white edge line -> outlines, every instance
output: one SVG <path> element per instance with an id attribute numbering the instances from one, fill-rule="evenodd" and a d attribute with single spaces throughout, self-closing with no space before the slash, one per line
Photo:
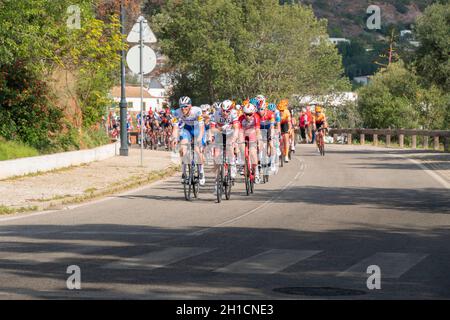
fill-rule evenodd
<path id="1" fill-rule="evenodd" d="M 440 183 L 441 185 L 447 189 L 450 189 L 450 184 L 443 178 L 439 175 L 434 172 L 418 161 L 414 159 L 412 159 L 403 155 L 398 155 L 388 154 L 392 157 L 400 157 L 409 161 L 417 165 L 418 166 L 436 181 Z"/>
<path id="2" fill-rule="evenodd" d="M 208 232 L 213 229 L 225 225 L 232 223 L 245 217 L 269 205 L 274 201 L 280 198 L 285 190 L 289 188 L 298 177 L 300 173 L 303 175 L 305 171 L 304 169 L 306 164 L 302 161 L 295 158 L 303 164 L 300 169 L 301 171 L 297 173 L 296 177 L 283 187 L 277 196 L 275 196 L 270 199 L 265 201 L 264 203 L 257 207 L 239 216 L 229 220 L 223 222 L 214 226 L 210 227 L 200 230 L 187 234 L 187 236 L 198 236 Z"/>

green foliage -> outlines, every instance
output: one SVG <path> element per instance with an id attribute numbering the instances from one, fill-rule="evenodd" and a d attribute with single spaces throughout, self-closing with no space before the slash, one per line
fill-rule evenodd
<path id="1" fill-rule="evenodd" d="M 419 113 L 416 101 L 416 96 L 419 89 L 417 77 L 405 68 L 402 62 L 392 64 L 386 69 L 381 71 L 375 75 L 369 85 L 360 89 L 358 103 L 364 126 L 371 128 L 418 128 Z"/>
<path id="2" fill-rule="evenodd" d="M 329 125 L 334 128 L 356 128 L 361 127 L 362 123 L 361 115 L 359 112 L 357 104 L 353 102 L 347 102 L 347 103 L 338 107 L 333 107 L 331 106 L 326 108 L 328 121 Z"/>
<path id="3" fill-rule="evenodd" d="M 343 73 L 341 59 L 336 49 L 326 41 L 322 41 L 317 45 L 311 45 L 315 40 L 326 37 L 326 23 L 316 19 L 311 9 L 301 5 L 288 5 L 280 6 L 277 1 L 265 0 L 233 1 L 219 0 L 201 0 L 184 1 L 168 0 L 161 13 L 153 17 L 153 24 L 158 35 L 163 52 L 169 57 L 176 71 L 174 76 L 176 83 L 172 96 L 191 95 L 195 101 L 213 101 L 224 98 L 236 99 L 263 93 L 273 99 L 278 99 L 300 93 L 327 93 L 348 87 L 348 82 L 341 77 Z"/>
<path id="4" fill-rule="evenodd" d="M 0 137 L 0 161 L 13 159 L 25 157 L 30 157 L 39 155 L 37 150 L 24 144 L 20 142 L 6 141 Z"/>
<path id="5" fill-rule="evenodd" d="M 0 118 L 0 135 L 10 140 L 16 140 L 25 142 L 31 146 L 38 149 L 44 149 L 52 144 L 52 138 L 61 128 L 61 119 L 62 115 L 61 111 L 52 104 L 49 98 L 50 93 L 47 85 L 44 81 L 39 79 L 37 72 L 20 61 L 16 61 L 13 65 L 5 65 L 0 67 L 0 108 L 2 116 Z"/>
<path id="6" fill-rule="evenodd" d="M 421 44 L 417 52 L 417 56 L 415 61 L 415 65 L 419 74 L 429 83 L 435 84 L 448 93 L 450 90 L 450 60 L 449 56 L 450 50 L 450 2 L 446 4 L 436 4 L 427 8 L 423 16 L 419 18 L 415 27 L 417 37 Z"/>
<path id="7" fill-rule="evenodd" d="M 80 130 L 72 128 L 65 118 L 63 106 L 58 105 L 60 98 L 52 90 L 51 81 L 54 70 L 67 70 L 76 76 L 75 91 L 70 93 L 81 113 L 82 118 L 80 122 L 86 129 L 100 122 L 105 106 L 109 104 L 108 92 L 116 77 L 120 59 L 117 53 L 122 46 L 117 17 L 111 17 L 110 22 L 105 22 L 96 19 L 92 0 L 32 0 L 28 1 L 2 0 L 0 4 L 0 110 L 2 114 L 0 118 L 0 136 L 24 142 L 43 152 L 80 148 Z M 72 5 L 78 5 L 81 9 L 81 30 L 72 30 L 67 27 L 67 8 Z M 62 86 L 63 79 L 59 79 L 58 86 Z"/>

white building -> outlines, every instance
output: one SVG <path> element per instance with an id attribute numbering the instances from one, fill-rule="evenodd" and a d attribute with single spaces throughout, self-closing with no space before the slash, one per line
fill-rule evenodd
<path id="1" fill-rule="evenodd" d="M 370 81 L 370 80 L 369 76 L 360 76 L 358 77 L 354 77 L 353 80 L 354 81 L 357 83 L 364 84 L 362 85 L 367 85 Z"/>
<path id="2" fill-rule="evenodd" d="M 408 36 L 412 37 L 413 35 L 412 30 L 401 30 L 400 33 L 400 37 L 402 37 L 402 38 L 408 35 Z"/>
<path id="3" fill-rule="evenodd" d="M 168 102 L 168 93 L 166 89 L 161 83 L 160 81 L 155 79 L 151 79 L 149 83 L 147 85 L 147 90 L 148 92 L 151 96 L 151 105 L 156 107 L 158 110 L 162 108 L 164 104 Z"/>
<path id="4" fill-rule="evenodd" d="M 334 44 L 337 45 L 340 43 L 346 43 L 350 44 L 351 42 L 351 41 L 345 38 L 329 38 L 329 41 Z"/>
<path id="5" fill-rule="evenodd" d="M 317 105 L 338 107 L 346 104 L 350 102 L 356 102 L 358 97 L 357 93 L 353 92 L 343 92 L 329 95 L 311 96 L 313 95 L 297 96 L 300 106 Z"/>
<path id="6" fill-rule="evenodd" d="M 141 101 L 140 86 L 126 86 L 125 91 L 126 89 L 126 99 L 128 106 L 128 111 L 135 112 L 140 112 L 141 108 Z M 151 94 L 144 88 L 143 92 L 144 112 L 149 110 L 150 106 L 154 111 L 155 109 L 160 110 L 157 107 L 157 99 L 151 96 Z M 120 102 L 121 98 L 121 87 L 116 85 L 111 91 L 111 95 L 117 107 Z"/>

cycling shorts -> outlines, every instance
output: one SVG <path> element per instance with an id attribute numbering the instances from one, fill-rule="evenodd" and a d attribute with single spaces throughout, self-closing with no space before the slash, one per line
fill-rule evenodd
<path id="1" fill-rule="evenodd" d="M 281 123 L 281 132 L 282 134 L 286 134 L 289 133 L 289 123 L 287 122 L 285 123 Z"/>
<path id="2" fill-rule="evenodd" d="M 179 141 L 184 140 L 188 140 L 190 143 L 194 137 L 198 137 L 200 133 L 200 129 L 198 126 L 194 126 L 184 125 L 184 127 L 180 129 L 181 131 L 179 137 Z"/>

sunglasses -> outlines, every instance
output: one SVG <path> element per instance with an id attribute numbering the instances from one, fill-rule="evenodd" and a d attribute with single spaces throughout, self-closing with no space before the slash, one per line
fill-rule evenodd
<path id="1" fill-rule="evenodd" d="M 192 106 L 189 105 L 184 105 L 180 107 L 183 109 L 185 109 Z"/>

